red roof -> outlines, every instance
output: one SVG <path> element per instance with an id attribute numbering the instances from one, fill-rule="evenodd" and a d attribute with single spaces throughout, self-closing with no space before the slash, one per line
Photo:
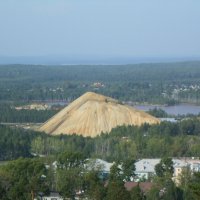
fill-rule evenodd
<path id="1" fill-rule="evenodd" d="M 150 190 L 152 188 L 153 184 L 152 182 L 139 182 L 141 183 L 137 182 L 126 182 L 124 185 L 127 190 L 129 191 L 133 188 L 137 186 L 139 184 L 140 189 L 144 192 L 146 192 Z"/>

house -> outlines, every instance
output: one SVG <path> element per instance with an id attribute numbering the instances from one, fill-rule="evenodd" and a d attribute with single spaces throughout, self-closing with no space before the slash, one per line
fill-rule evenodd
<path id="1" fill-rule="evenodd" d="M 101 159 L 87 159 L 86 161 L 85 168 L 89 170 L 95 169 L 96 170 L 100 170 L 104 171 L 108 173 L 110 172 L 110 169 L 114 163 L 110 163 Z"/>
<path id="2" fill-rule="evenodd" d="M 184 168 L 188 167 L 188 163 L 183 160 L 179 159 L 173 159 L 173 163 L 174 171 L 173 177 L 177 177 L 181 175 L 180 174 L 182 173 L 183 168 Z"/>
<path id="3" fill-rule="evenodd" d="M 152 188 L 153 184 L 152 182 L 139 182 L 141 183 L 135 182 L 125 182 L 124 187 L 125 185 L 126 190 L 130 191 L 135 187 L 139 185 L 139 186 L 143 193 L 146 193 Z"/>
<path id="4" fill-rule="evenodd" d="M 196 172 L 200 172 L 200 162 L 192 162 L 190 165 L 190 167 L 191 171 Z"/>
<path id="5" fill-rule="evenodd" d="M 177 119 L 175 118 L 158 118 L 162 121 L 161 122 L 165 121 L 175 123 L 177 122 Z"/>
<path id="6" fill-rule="evenodd" d="M 190 158 L 186 157 L 187 158 L 182 158 L 178 159 L 182 162 L 182 166 L 184 162 L 191 171 L 192 172 L 200 172 L 200 162 L 199 158 L 193 158 L 195 157 Z"/>
<path id="7" fill-rule="evenodd" d="M 52 192 L 48 195 L 43 195 L 43 193 L 40 193 L 37 198 L 33 199 L 36 200 L 64 200 L 60 195 L 60 194 L 56 192 Z"/>
<path id="8" fill-rule="evenodd" d="M 190 170 L 193 172 L 200 172 L 200 160 L 196 158 L 192 157 L 193 158 L 184 158 L 184 161 L 187 162 L 190 167 Z"/>
<path id="9" fill-rule="evenodd" d="M 136 171 L 135 169 L 136 179 L 135 177 L 134 181 L 139 182 L 141 180 L 148 180 L 153 176 L 155 175 L 155 166 L 159 163 L 161 159 L 142 159 L 138 161 L 135 164 Z"/>
<path id="10" fill-rule="evenodd" d="M 106 179 L 107 178 L 109 173 L 110 173 L 110 169 L 114 163 L 110 163 L 105 161 L 101 159 L 89 159 L 86 161 L 85 168 L 85 169 L 89 171 L 91 170 L 95 170 L 100 172 L 100 176 L 104 179 Z"/>
<path id="11" fill-rule="evenodd" d="M 184 169 L 188 168 L 189 166 L 189 164 L 183 160 L 179 159 L 173 159 L 173 163 L 174 171 L 172 179 L 175 183 L 177 185 L 181 184 L 180 183 L 180 177 Z"/>
<path id="12" fill-rule="evenodd" d="M 136 170 L 135 171 L 136 177 L 134 180 L 138 182 L 139 181 L 144 180 L 148 180 L 152 178 L 156 173 L 155 171 L 155 167 L 159 162 L 160 164 L 161 159 L 141 159 L 135 163 Z M 181 173 L 183 168 L 188 167 L 188 166 L 192 167 L 197 170 L 198 170 L 198 165 L 195 164 L 197 163 L 193 163 L 193 165 L 192 165 L 186 161 L 185 160 L 173 158 L 172 160 L 173 162 L 174 172 L 173 176 L 175 180 Z M 200 163 L 199 165 L 199 170 L 200 168 Z M 193 169 L 192 171 L 194 171 Z"/>

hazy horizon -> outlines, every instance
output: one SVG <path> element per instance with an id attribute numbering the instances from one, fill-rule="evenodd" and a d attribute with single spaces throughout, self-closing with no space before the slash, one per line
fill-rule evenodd
<path id="1" fill-rule="evenodd" d="M 20 57 L 14 57 L 0 56 L 0 65 L 9 64 L 20 64 L 47 65 L 123 65 L 132 64 L 153 63 L 164 63 L 183 62 L 200 61 L 200 57 L 139 57 L 135 58 L 123 57 L 91 57 L 93 58 L 87 57 L 76 57 L 70 56 L 72 57 L 60 56 L 44 56 L 36 57 L 38 56 Z"/>
<path id="2" fill-rule="evenodd" d="M 173 0 L 164 1 L 154 0 L 147 2 L 144 0 L 114 0 L 94 0 L 96 1 L 88 0 L 83 1 L 73 0 L 61 0 L 55 1 L 51 0 L 45 1 L 35 0 L 29 1 L 21 0 L 17 1 L 13 0 L 0 1 L 0 22 L 1 26 L 0 39 L 0 63 L 7 62 L 16 62 L 22 59 L 22 62 L 26 63 L 27 58 L 33 58 L 33 63 L 35 58 L 41 58 L 46 60 L 42 62 L 53 62 L 52 59 L 65 58 L 62 62 L 76 62 L 76 61 L 85 63 L 87 61 L 91 63 L 95 61 L 108 62 L 113 59 L 121 60 L 125 63 L 133 62 L 139 58 L 148 58 L 150 61 L 155 58 L 161 59 L 164 58 L 178 58 L 181 60 L 187 58 L 200 58 L 200 47 L 198 39 L 200 34 L 200 25 L 199 27 L 200 14 L 199 9 L 200 5 L 200 1 L 194 0 L 189 1 L 185 0 Z"/>

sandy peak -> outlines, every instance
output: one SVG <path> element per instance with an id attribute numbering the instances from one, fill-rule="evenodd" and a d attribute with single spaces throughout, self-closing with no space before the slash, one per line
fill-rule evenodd
<path id="1" fill-rule="evenodd" d="M 98 135 L 102 132 L 110 132 L 112 128 L 123 125 L 137 125 L 139 126 L 145 123 L 154 124 L 159 122 L 159 120 L 152 116 L 144 112 L 123 104 L 116 100 L 106 96 L 92 92 L 87 92 L 78 98 L 55 115 L 42 125 L 39 130 L 53 135 L 64 134 L 75 134 L 94 137 Z"/>

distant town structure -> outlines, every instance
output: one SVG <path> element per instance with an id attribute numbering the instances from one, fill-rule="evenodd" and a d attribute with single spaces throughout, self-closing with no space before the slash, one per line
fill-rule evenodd
<path id="1" fill-rule="evenodd" d="M 92 85 L 92 87 L 96 88 L 94 89 L 98 89 L 104 87 L 106 86 L 102 83 L 100 82 L 94 82 Z"/>
<path id="2" fill-rule="evenodd" d="M 88 159 L 85 165 L 86 170 L 96 170 L 100 171 L 101 178 L 103 179 L 108 178 L 108 176 L 110 172 L 110 170 L 112 166 L 115 163 L 110 163 L 101 159 Z"/>
<path id="3" fill-rule="evenodd" d="M 161 159 L 142 159 L 138 161 L 135 164 L 136 169 L 135 171 L 136 177 L 133 179 L 137 182 L 139 182 L 141 180 L 147 180 L 154 176 L 155 174 L 155 166 L 159 163 Z"/>
<path id="4" fill-rule="evenodd" d="M 177 122 L 177 119 L 173 118 L 158 118 L 162 121 L 160 122 L 165 121 L 175 123 Z"/>
<path id="5" fill-rule="evenodd" d="M 148 158 L 146 159 L 141 159 L 135 162 L 135 175 L 132 179 L 131 181 L 125 181 L 124 184 L 125 188 L 129 191 L 135 187 L 139 186 L 142 191 L 144 194 L 148 192 L 152 187 L 153 185 L 152 178 L 156 175 L 155 166 L 160 163 L 161 159 L 161 158 L 152 159 Z M 191 171 L 191 173 L 196 172 L 200 172 L 200 159 L 198 158 L 193 158 L 195 157 L 190 158 L 186 157 L 188 158 L 172 158 L 173 163 L 174 171 L 172 179 L 176 185 L 180 185 L 180 177 L 184 169 L 185 170 L 186 169 Z M 110 173 L 111 168 L 114 163 L 110 163 L 101 159 L 86 159 L 85 161 L 84 168 L 89 171 L 92 170 L 96 170 L 100 172 L 99 174 L 102 179 L 103 180 L 107 180 L 108 177 Z M 43 193 L 39 193 L 37 199 L 34 200 L 64 200 L 62 196 L 57 192 L 52 192 L 48 195 L 44 195 Z M 50 165 L 45 165 L 48 170 L 51 166 L 55 172 L 55 174 L 58 167 L 58 163 L 59 162 L 55 161 Z M 77 199 L 80 194 L 84 193 L 84 191 L 76 191 Z M 119 165 L 120 169 L 121 165 Z"/>
<path id="6" fill-rule="evenodd" d="M 85 168 L 89 170 L 93 169 L 96 170 L 101 170 L 105 172 L 105 173 L 109 173 L 110 171 L 110 169 L 114 163 L 110 163 L 101 159 L 88 159 L 85 165 Z"/>
<path id="7" fill-rule="evenodd" d="M 56 192 L 52 192 L 48 195 L 44 195 L 41 193 L 39 194 L 37 198 L 33 199 L 36 200 L 64 200 L 59 193 Z"/>
<path id="8" fill-rule="evenodd" d="M 46 104 L 29 104 L 31 105 L 18 106 L 14 108 L 17 110 L 46 110 L 50 108 L 51 107 Z"/>
<path id="9" fill-rule="evenodd" d="M 136 176 L 134 179 L 134 181 L 139 182 L 139 181 L 148 180 L 152 178 L 156 173 L 155 170 L 155 166 L 159 163 L 161 159 L 159 158 L 157 159 L 142 159 L 136 162 L 135 164 L 136 168 L 135 172 Z M 200 172 L 200 161 L 199 159 L 191 158 L 172 158 L 174 170 L 173 179 L 178 185 L 179 178 L 183 170 L 183 169 L 187 168 L 191 170 L 191 172 Z"/>
<path id="10" fill-rule="evenodd" d="M 132 178 L 132 181 L 137 182 L 150 181 L 152 177 L 156 175 L 155 168 L 156 165 L 160 163 L 161 159 L 162 158 L 158 158 L 156 159 L 142 159 L 135 162 L 135 177 Z M 172 158 L 174 170 L 173 179 L 176 182 L 178 182 L 179 177 L 184 169 L 187 168 L 192 172 L 200 172 L 200 160 L 195 158 Z M 86 160 L 85 169 L 88 170 L 96 170 L 100 171 L 102 176 L 104 177 L 108 177 L 111 168 L 114 163 L 110 163 L 101 159 L 88 159 Z M 52 168 L 56 171 L 58 163 L 55 160 L 52 164 Z M 47 168 L 51 167 L 48 165 L 46 165 L 46 169 Z"/>

